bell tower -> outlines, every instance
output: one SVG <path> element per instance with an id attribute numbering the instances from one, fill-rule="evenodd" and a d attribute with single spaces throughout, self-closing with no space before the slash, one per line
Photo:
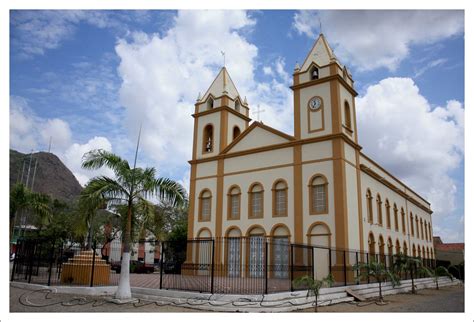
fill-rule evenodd
<path id="1" fill-rule="evenodd" d="M 324 35 L 320 34 L 306 58 L 302 66 L 296 65 L 293 76 L 294 106 L 294 130 L 296 139 L 304 139 L 328 135 L 342 133 L 356 143 L 358 139 L 355 115 L 355 98 L 357 94 L 353 87 L 354 83 L 351 75 L 345 66 L 340 64 L 329 45 Z"/>
<path id="2" fill-rule="evenodd" d="M 193 154 L 192 160 L 208 158 L 216 156 L 241 133 L 247 128 L 250 120 L 249 115 L 249 107 L 246 98 L 242 99 L 235 86 L 226 68 L 224 66 L 203 96 L 199 95 L 195 104 L 194 123 Z"/>

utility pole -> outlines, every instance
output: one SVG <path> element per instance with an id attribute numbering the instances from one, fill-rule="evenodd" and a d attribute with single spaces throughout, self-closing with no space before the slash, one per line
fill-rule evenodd
<path id="1" fill-rule="evenodd" d="M 26 187 L 28 187 L 30 172 L 31 168 L 32 156 L 33 149 L 32 151 L 31 149 L 30 158 L 28 169 L 26 183 Z"/>

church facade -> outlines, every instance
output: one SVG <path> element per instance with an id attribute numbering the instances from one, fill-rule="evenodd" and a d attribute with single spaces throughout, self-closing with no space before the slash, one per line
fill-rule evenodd
<path id="1" fill-rule="evenodd" d="M 270 238 L 295 243 L 388 255 L 402 253 L 427 259 L 434 259 L 430 203 L 363 153 L 358 141 L 354 82 L 350 73 L 336 58 L 325 37 L 321 33 L 301 67 L 295 67 L 292 87 L 294 98 L 294 134 L 286 134 L 258 121 L 251 122 L 248 103 L 238 92 L 224 66 L 205 94 L 195 103 L 193 149 L 191 164 L 188 228 L 188 239 L 202 239 L 220 237 Z M 239 252 L 238 256 L 246 258 L 252 254 L 242 255 L 245 250 L 233 247 L 218 249 L 216 257 L 218 263 L 233 257 L 225 252 Z"/>

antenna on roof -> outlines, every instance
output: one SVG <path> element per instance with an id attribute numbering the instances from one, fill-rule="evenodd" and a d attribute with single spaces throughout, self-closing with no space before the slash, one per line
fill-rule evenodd
<path id="1" fill-rule="evenodd" d="M 322 23 L 320 17 L 318 17 L 320 29 L 320 34 L 322 34 L 323 33 L 322 28 Z"/>

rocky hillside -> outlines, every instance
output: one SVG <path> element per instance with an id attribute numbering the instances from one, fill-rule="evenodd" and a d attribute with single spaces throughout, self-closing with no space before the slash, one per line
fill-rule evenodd
<path id="1" fill-rule="evenodd" d="M 31 188 L 36 159 L 37 165 L 34 181 L 33 191 L 47 194 L 54 198 L 64 201 L 72 201 L 78 197 L 82 189 L 80 184 L 72 173 L 61 161 L 57 156 L 51 153 L 43 152 L 39 152 L 32 155 L 33 158 L 31 163 L 30 174 L 28 181 L 28 187 Z M 28 171 L 28 167 L 30 159 L 30 155 L 21 153 L 14 150 L 10 150 L 10 187 L 22 180 L 26 185 Z M 23 173 L 23 181 L 22 178 L 22 171 Z"/>

